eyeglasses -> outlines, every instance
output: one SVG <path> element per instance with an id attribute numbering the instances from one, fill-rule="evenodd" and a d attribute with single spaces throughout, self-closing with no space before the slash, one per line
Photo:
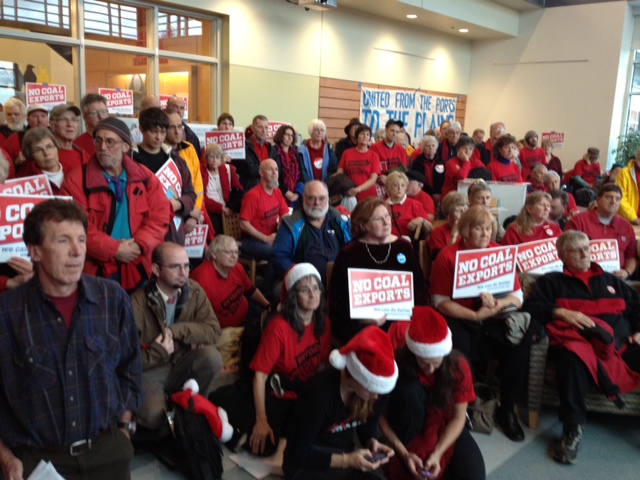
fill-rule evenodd
<path id="1" fill-rule="evenodd" d="M 315 295 L 315 294 L 319 293 L 321 289 L 318 285 L 313 285 L 315 286 L 309 287 L 305 286 L 298 289 L 296 289 L 297 293 L 303 294 L 304 295 L 308 295 L 312 293 Z"/>
<path id="2" fill-rule="evenodd" d="M 391 216 L 387 214 L 387 215 L 375 217 L 373 217 L 369 220 L 372 222 L 386 222 L 390 221 L 391 217 Z"/>
<path id="3" fill-rule="evenodd" d="M 237 256 L 239 255 L 239 250 L 230 250 L 220 249 L 219 252 L 222 252 L 228 255 Z"/>
<path id="4" fill-rule="evenodd" d="M 57 150 L 57 147 L 52 143 L 51 143 L 41 148 L 36 148 L 32 150 L 32 155 L 34 156 L 38 155 L 42 155 L 48 152 L 55 150 Z"/>
<path id="5" fill-rule="evenodd" d="M 160 267 L 164 267 L 170 270 L 175 273 L 179 272 L 180 270 L 189 271 L 191 267 L 189 263 L 185 263 L 187 264 L 171 264 L 167 265 L 163 264 L 159 264 Z"/>
<path id="6" fill-rule="evenodd" d="M 326 203 L 328 200 L 328 196 L 304 196 L 304 200 L 308 200 L 310 202 L 314 203 L 317 201 L 320 203 Z"/>
<path id="7" fill-rule="evenodd" d="M 66 117 L 58 117 L 58 118 L 54 120 L 57 122 L 70 124 L 79 123 L 79 119 L 76 117 L 70 117 L 72 118 Z"/>
<path id="8" fill-rule="evenodd" d="M 587 254 L 590 253 L 590 249 L 589 245 L 584 245 L 586 246 L 570 248 L 565 249 L 566 253 L 573 254 L 579 253 L 583 253 Z"/>
<path id="9" fill-rule="evenodd" d="M 101 109 L 99 110 L 92 110 L 85 113 L 88 114 L 88 115 L 97 117 L 100 116 L 108 116 L 109 112 L 107 109 Z"/>
<path id="10" fill-rule="evenodd" d="M 93 140 L 94 147 L 95 146 L 99 148 L 101 147 L 103 143 L 106 144 L 107 148 L 112 148 L 121 143 L 122 143 L 122 141 L 111 138 L 104 139 L 100 137 L 95 137 Z"/>

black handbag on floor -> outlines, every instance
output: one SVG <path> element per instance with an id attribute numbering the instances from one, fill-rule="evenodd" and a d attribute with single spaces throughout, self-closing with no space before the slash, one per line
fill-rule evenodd
<path id="1" fill-rule="evenodd" d="M 173 429 L 177 444 L 184 454 L 184 461 L 180 468 L 188 478 L 194 480 L 218 480 L 222 478 L 223 469 L 222 462 L 222 451 L 221 444 L 214 434 L 205 416 L 194 412 L 193 407 L 193 398 L 189 402 L 188 409 L 183 409 L 180 405 L 173 404 Z"/>

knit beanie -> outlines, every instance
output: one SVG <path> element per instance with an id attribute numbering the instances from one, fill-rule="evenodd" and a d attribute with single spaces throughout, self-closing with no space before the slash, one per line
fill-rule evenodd
<path id="1" fill-rule="evenodd" d="M 434 358 L 443 357 L 449 354 L 452 349 L 452 334 L 443 316 L 431 307 L 414 307 L 409 328 L 406 334 L 406 343 L 409 350 L 418 357 L 423 358 Z"/>
<path id="2" fill-rule="evenodd" d="M 133 142 L 130 131 L 126 124 L 121 120 L 114 117 L 107 117 L 99 122 L 95 128 L 93 133 L 94 139 L 96 134 L 100 130 L 107 130 L 112 132 L 119 136 L 122 140 L 130 146 L 133 146 Z"/>
<path id="3" fill-rule="evenodd" d="M 372 393 L 383 394 L 391 392 L 395 386 L 398 376 L 398 369 L 394 357 L 394 353 L 390 338 L 384 331 L 375 326 L 369 326 L 362 330 L 340 349 L 332 351 L 329 359 L 332 366 L 340 371 L 346 368 L 352 377 L 366 389 Z"/>

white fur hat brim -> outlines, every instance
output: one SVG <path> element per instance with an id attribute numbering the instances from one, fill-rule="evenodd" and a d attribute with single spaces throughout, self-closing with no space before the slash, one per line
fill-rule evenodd
<path id="1" fill-rule="evenodd" d="M 451 330 L 447 327 L 447 334 L 445 338 L 439 342 L 431 344 L 419 343 L 412 339 L 409 334 L 409 330 L 407 330 L 406 339 L 407 348 L 416 356 L 422 358 L 437 358 L 446 356 L 452 352 L 452 335 Z"/>

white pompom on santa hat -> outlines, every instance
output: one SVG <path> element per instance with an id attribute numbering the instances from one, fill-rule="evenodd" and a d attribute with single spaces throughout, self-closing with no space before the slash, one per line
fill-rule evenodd
<path id="1" fill-rule="evenodd" d="M 444 317 L 431 307 L 414 307 L 411 322 L 406 334 L 406 343 L 409 350 L 418 357 L 423 358 L 437 358 L 446 356 L 452 351 L 452 335 Z"/>
<path id="2" fill-rule="evenodd" d="M 332 351 L 329 359 L 332 366 L 340 371 L 346 368 L 351 376 L 361 385 L 370 392 L 378 394 L 385 394 L 391 392 L 395 386 L 398 376 L 398 369 L 395 361 L 393 348 L 389 336 L 376 326 L 369 326 L 361 331 L 340 349 Z"/>

